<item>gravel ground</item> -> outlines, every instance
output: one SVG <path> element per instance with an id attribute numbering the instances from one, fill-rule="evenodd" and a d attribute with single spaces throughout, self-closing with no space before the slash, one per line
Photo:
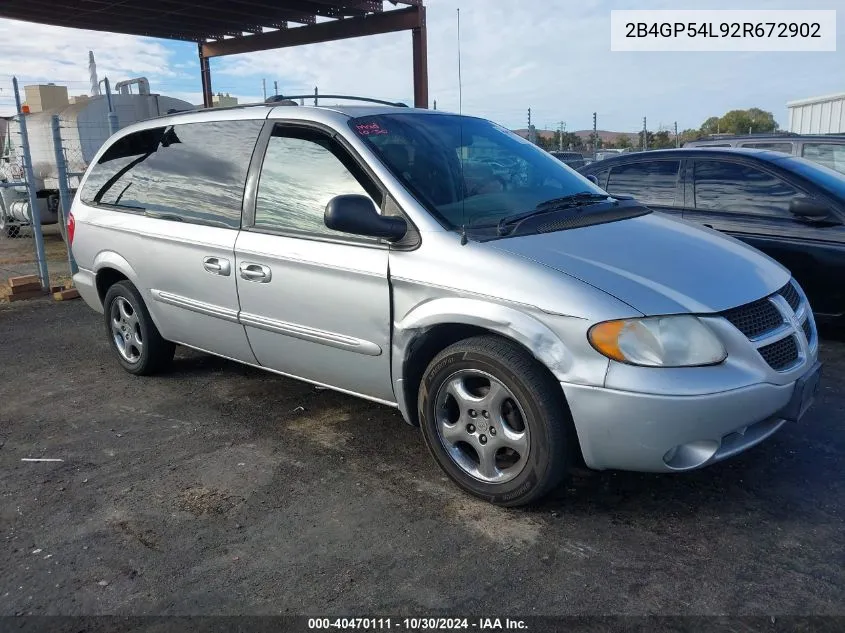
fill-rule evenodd
<path id="1" fill-rule="evenodd" d="M 405 425 L 397 411 L 180 348 L 172 373 L 139 379 L 124 373 L 110 353 L 100 317 L 80 301 L 61 303 L 39 300 L 0 306 L 0 614 L 429 614 L 449 612 L 536 615 L 573 614 L 845 614 L 845 438 L 844 343 L 823 342 L 822 357 L 827 364 L 820 399 L 801 424 L 789 426 L 762 445 L 734 459 L 695 473 L 669 476 L 606 472 L 580 477 L 541 506 L 527 510 L 503 510 L 465 496 L 446 480 L 425 450 L 417 430 Z M 21 458 L 58 458 L 63 462 L 25 463 Z"/>

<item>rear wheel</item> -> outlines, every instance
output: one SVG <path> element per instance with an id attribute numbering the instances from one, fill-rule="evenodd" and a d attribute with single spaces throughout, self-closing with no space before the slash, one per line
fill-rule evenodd
<path id="1" fill-rule="evenodd" d="M 165 369 L 172 359 L 175 351 L 175 344 L 162 338 L 149 313 L 137 289 L 128 281 L 114 283 L 109 289 L 104 300 L 104 314 L 106 331 L 112 346 L 122 367 L 130 373 L 138 375 L 149 375 Z"/>
<path id="2" fill-rule="evenodd" d="M 427 445 L 440 466 L 460 487 L 472 494 L 499 505 L 520 506 L 537 501 L 561 483 L 569 468 L 574 452 L 574 430 L 560 386 L 542 365 L 525 350 L 513 342 L 494 336 L 481 336 L 461 341 L 442 351 L 429 365 L 420 387 L 418 403 L 421 428 Z"/>

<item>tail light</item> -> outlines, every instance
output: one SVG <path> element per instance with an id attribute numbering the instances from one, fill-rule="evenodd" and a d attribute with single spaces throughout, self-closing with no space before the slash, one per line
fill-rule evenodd
<path id="1" fill-rule="evenodd" d="M 72 245 L 74 237 L 75 225 L 75 221 L 72 212 L 69 212 L 67 219 L 67 232 L 68 244 Z"/>

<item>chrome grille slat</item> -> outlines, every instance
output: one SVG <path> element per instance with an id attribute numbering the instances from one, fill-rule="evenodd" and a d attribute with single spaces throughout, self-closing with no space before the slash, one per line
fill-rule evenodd
<path id="1" fill-rule="evenodd" d="M 803 321 L 802 328 L 808 342 L 808 344 L 812 344 L 812 326 L 809 317 Z"/>
<path id="2" fill-rule="evenodd" d="M 725 311 L 720 314 L 746 336 L 769 366 L 776 371 L 783 372 L 792 369 L 802 362 L 806 355 L 805 345 L 798 334 L 798 328 L 802 330 L 806 338 L 808 348 L 813 349 L 814 330 L 809 306 L 794 281 L 790 280 L 787 284 L 769 296 L 738 307 Z"/>
<path id="3" fill-rule="evenodd" d="M 778 291 L 778 292 L 787 302 L 795 313 L 796 313 L 801 302 L 800 295 L 792 282 L 791 281 Z"/>

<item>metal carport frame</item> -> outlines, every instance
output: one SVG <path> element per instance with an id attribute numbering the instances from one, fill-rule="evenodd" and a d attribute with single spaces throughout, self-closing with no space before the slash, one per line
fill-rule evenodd
<path id="1" fill-rule="evenodd" d="M 65 27 L 103 31 L 196 42 L 198 47 L 204 106 L 211 107 L 212 89 L 209 59 L 213 57 L 317 43 L 408 30 L 412 31 L 414 102 L 417 107 L 428 108 L 427 44 L 425 10 L 422 0 L 385 0 L 394 5 L 409 5 L 399 9 L 384 10 L 384 0 L 209 0 L 205 2 L 178 0 L 3 0 L 0 4 L 0 17 Z M 300 25 L 289 29 L 291 21 Z"/>

